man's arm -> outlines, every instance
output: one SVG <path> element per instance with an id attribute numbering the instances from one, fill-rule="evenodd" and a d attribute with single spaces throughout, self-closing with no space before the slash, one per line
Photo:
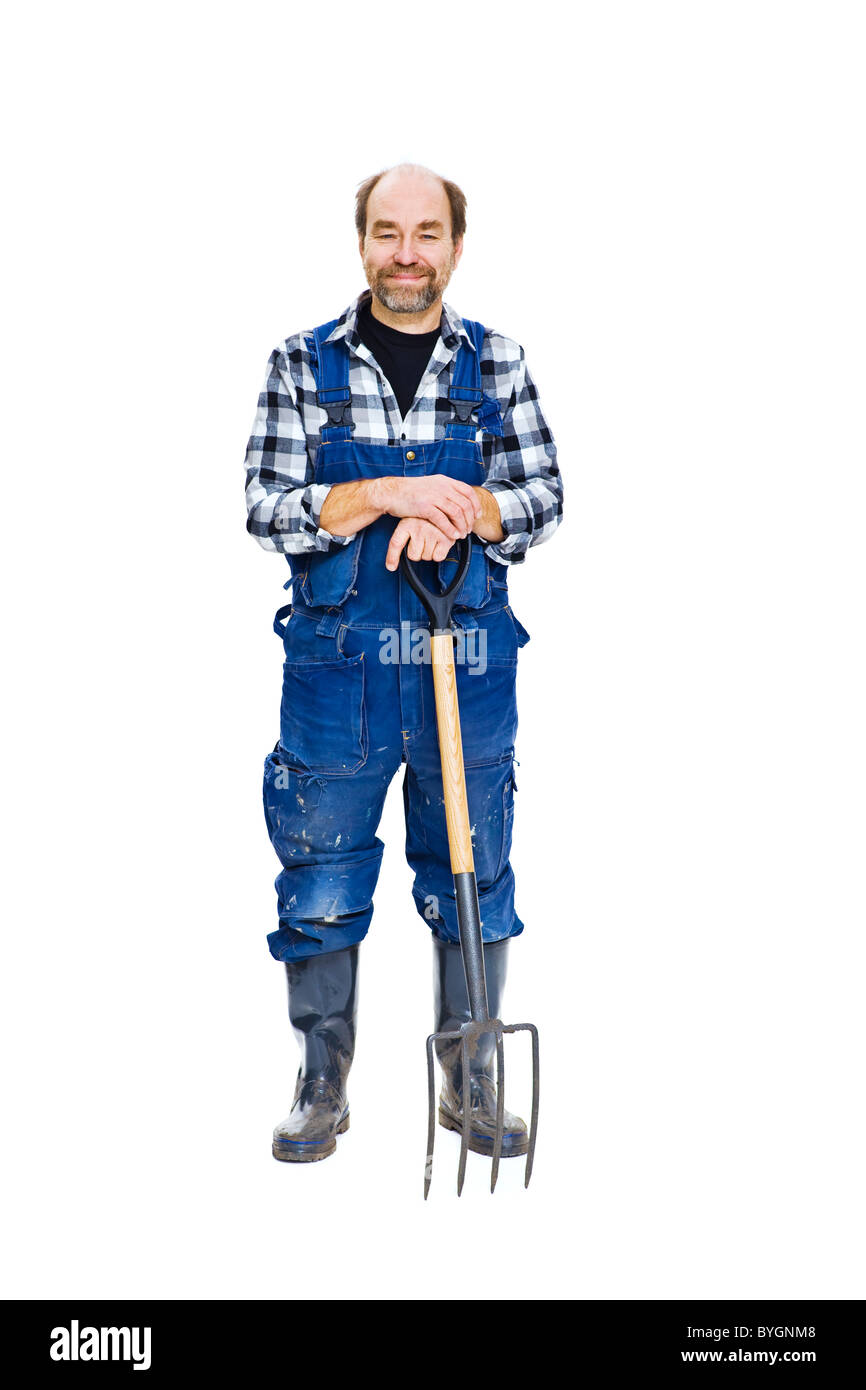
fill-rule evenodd
<path id="1" fill-rule="evenodd" d="M 266 550 L 286 554 L 329 550 L 349 543 L 351 536 L 331 534 L 321 523 L 321 512 L 332 486 L 312 482 L 313 470 L 309 460 L 306 437 L 284 349 L 277 348 L 271 355 L 246 454 L 246 477 L 247 529 Z"/>
<path id="2" fill-rule="evenodd" d="M 321 524 L 333 533 L 350 537 L 379 518 L 384 513 L 381 504 L 379 479 L 360 479 L 332 485 L 320 513 Z"/>
<path id="3" fill-rule="evenodd" d="M 272 352 L 246 455 L 247 530 L 268 550 L 285 554 L 329 550 L 348 543 L 357 532 L 384 514 L 402 518 L 423 518 L 437 527 L 451 541 L 468 533 L 481 515 L 480 489 L 441 474 L 415 478 L 396 476 L 334 484 L 314 484 L 304 428 L 284 349 Z"/>
<path id="4" fill-rule="evenodd" d="M 480 490 L 442 473 L 409 478 L 398 475 L 386 475 L 380 478 L 359 480 L 334 485 L 321 511 L 321 523 L 339 534 L 356 532 L 382 515 L 425 520 L 433 524 L 451 543 L 459 537 L 467 535 L 481 514 L 482 502 L 476 495 Z"/>
<path id="5" fill-rule="evenodd" d="M 556 448 L 552 433 L 542 413 L 537 389 L 526 365 L 524 353 L 521 348 L 509 404 L 503 414 L 503 436 L 485 440 L 485 452 L 490 451 L 487 477 L 484 488 L 491 496 L 499 514 L 504 539 L 483 536 L 493 542 L 484 549 L 493 560 L 512 564 L 524 561 L 529 548 L 550 538 L 561 520 L 563 507 L 563 485 L 556 459 Z"/>

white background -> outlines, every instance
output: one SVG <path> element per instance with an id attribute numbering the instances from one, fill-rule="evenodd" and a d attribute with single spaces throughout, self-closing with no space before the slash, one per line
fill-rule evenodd
<path id="1" fill-rule="evenodd" d="M 41 5 L 7 19 L 5 50 L 4 453 L 6 906 L 3 956 L 4 1294 L 14 1297 L 582 1299 L 863 1297 L 864 345 L 863 8 L 839 3 L 468 4 L 420 9 L 212 3 Z M 282 650 L 270 627 L 287 569 L 244 533 L 243 455 L 270 350 L 288 334 L 339 314 L 364 285 L 353 230 L 353 191 L 366 175 L 404 158 L 427 164 L 464 187 L 470 203 L 465 253 L 446 300 L 523 343 L 560 451 L 566 519 L 512 578 L 513 606 L 533 637 L 521 654 L 515 864 L 525 935 L 515 944 L 505 1018 L 531 1018 L 542 1030 L 542 1115 L 535 1179 L 526 1193 L 513 1163 L 490 1198 L 485 1160 L 472 1160 L 462 1201 L 455 1198 L 457 1139 L 440 1131 L 431 1200 L 422 1203 L 426 1037 L 431 1021 L 430 946 L 411 900 L 397 777 L 379 831 L 387 846 L 362 966 L 359 1046 L 351 1087 L 352 1127 L 328 1162 L 299 1167 L 272 1161 L 270 1131 L 288 1110 L 298 1056 L 287 1025 L 283 971 L 267 954 L 277 868 L 259 802 L 262 760 L 276 739 Z M 525 1078 L 513 1043 L 513 1108 L 525 1110 Z"/>

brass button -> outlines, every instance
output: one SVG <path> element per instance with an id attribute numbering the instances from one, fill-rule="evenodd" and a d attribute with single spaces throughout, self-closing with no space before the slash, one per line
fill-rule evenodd
<path id="1" fill-rule="evenodd" d="M 406 457 L 408 461 L 412 461 L 415 459 L 415 455 L 414 451 L 407 451 Z"/>

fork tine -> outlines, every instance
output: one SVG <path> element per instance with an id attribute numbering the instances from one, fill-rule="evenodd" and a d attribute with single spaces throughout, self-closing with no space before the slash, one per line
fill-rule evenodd
<path id="1" fill-rule="evenodd" d="M 427 1040 L 426 1048 L 427 1052 L 428 1082 L 428 1130 L 424 1185 L 424 1201 L 427 1199 L 432 1178 L 433 1155 L 435 1139 L 435 1083 L 434 1060 L 434 1035 L 430 1035 Z"/>
<path id="2" fill-rule="evenodd" d="M 504 1132 L 504 1047 L 502 1031 L 498 1029 L 496 1033 L 496 1083 L 497 1093 L 496 1126 L 493 1150 L 490 1191 L 494 1192 L 498 1176 Z"/>
<path id="3" fill-rule="evenodd" d="M 463 1034 L 461 1042 L 462 1079 L 462 1111 L 461 1146 L 457 1184 L 457 1195 L 461 1195 L 464 1182 L 471 1122 L 471 1101 L 469 1047 L 469 1034 Z"/>
<path id="4" fill-rule="evenodd" d="M 533 1024 L 521 1025 L 526 1030 L 530 1032 L 532 1044 L 532 1083 L 533 1087 L 529 1142 L 524 1182 L 524 1187 L 528 1187 L 532 1172 L 537 1132 L 539 1101 L 539 1040 L 537 1028 Z"/>

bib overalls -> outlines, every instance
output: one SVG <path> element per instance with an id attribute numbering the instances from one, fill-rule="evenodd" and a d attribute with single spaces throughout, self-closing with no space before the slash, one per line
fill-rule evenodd
<path id="1" fill-rule="evenodd" d="M 426 614 L 402 573 L 385 569 L 385 556 L 397 519 L 385 514 L 334 551 L 289 555 L 293 603 L 279 610 L 274 625 L 285 647 L 279 742 L 264 764 L 264 808 L 270 839 L 283 867 L 276 880 L 280 927 L 267 937 L 272 955 L 282 962 L 343 949 L 362 940 L 368 931 L 384 845 L 376 834 L 390 781 L 403 762 L 407 860 L 415 875 L 413 891 L 417 911 L 440 940 L 459 941 L 446 826 Z M 484 941 L 516 936 L 524 929 L 514 906 L 514 876 L 510 866 L 517 720 L 515 689 L 518 650 L 529 637 L 508 606 L 507 566 L 489 559 L 479 538 L 473 537 L 471 563 L 454 608 L 456 670 L 468 799 Z M 486 481 L 477 430 L 502 435 L 498 403 L 482 393 L 480 365 L 483 326 L 463 320 L 475 348 L 460 344 L 448 393 L 454 412 L 442 439 L 425 443 L 373 444 L 356 439 L 350 413 L 349 350 L 344 340 L 327 341 L 338 320 L 318 327 L 309 341 L 318 403 L 328 413 L 314 461 L 314 481 L 330 484 L 380 476 L 443 473 L 474 486 Z M 415 563 L 428 588 L 446 587 L 457 563 L 454 549 L 444 561 Z"/>

